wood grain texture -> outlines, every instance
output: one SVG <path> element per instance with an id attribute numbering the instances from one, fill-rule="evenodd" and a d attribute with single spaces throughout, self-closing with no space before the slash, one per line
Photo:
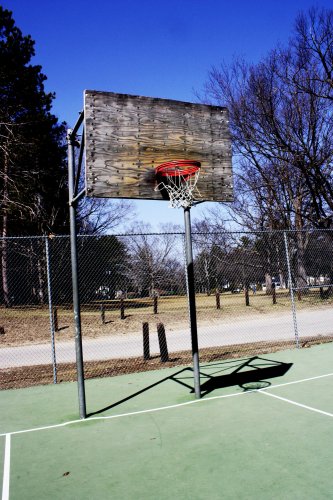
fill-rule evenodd
<path id="1" fill-rule="evenodd" d="M 88 196 L 101 197 L 151 199 L 162 199 L 162 194 L 153 190 L 156 184 L 155 175 L 155 167 L 164 162 L 177 159 L 189 159 L 202 162 L 198 186 L 201 196 L 200 200 L 221 201 L 232 201 L 233 197 L 232 180 L 231 145 L 228 121 L 228 112 L 227 108 L 170 100 L 95 91 L 85 91 L 84 101 L 86 156 L 86 191 Z"/>

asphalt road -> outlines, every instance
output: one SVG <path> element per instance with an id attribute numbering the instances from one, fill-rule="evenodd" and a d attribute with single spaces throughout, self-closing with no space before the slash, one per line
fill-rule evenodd
<path id="1" fill-rule="evenodd" d="M 198 330 L 199 348 L 221 346 L 262 341 L 286 341 L 295 339 L 293 318 L 290 312 L 267 316 L 256 316 L 252 318 L 240 319 L 234 318 L 232 322 L 224 323 L 198 324 Z M 84 361 L 124 358 L 143 355 L 142 334 L 130 333 L 122 336 L 102 337 L 94 339 L 84 339 L 83 343 Z M 22 346 L 0 348 L 0 368 L 5 368 L 53 363 L 50 343 Z M 304 340 L 308 337 L 333 335 L 333 310 L 328 309 L 298 311 L 297 316 L 297 329 L 300 341 Z M 169 353 L 187 349 L 191 349 L 190 328 L 169 330 L 166 326 L 166 334 Z M 75 362 L 75 352 L 74 341 L 56 341 L 56 363 Z M 159 354 L 159 348 L 156 330 L 150 324 L 150 354 Z"/>

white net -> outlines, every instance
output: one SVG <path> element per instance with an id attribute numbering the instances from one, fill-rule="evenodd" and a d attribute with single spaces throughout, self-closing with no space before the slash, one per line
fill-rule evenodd
<path id="1" fill-rule="evenodd" d="M 174 208 L 179 208 L 181 207 L 186 208 L 192 206 L 195 194 L 197 198 L 202 196 L 196 186 L 200 171 L 199 169 L 191 175 L 178 173 L 175 175 L 164 175 L 164 180 L 159 183 L 155 188 L 155 191 L 162 191 L 163 189 L 167 191 L 169 198 L 169 207 Z"/>

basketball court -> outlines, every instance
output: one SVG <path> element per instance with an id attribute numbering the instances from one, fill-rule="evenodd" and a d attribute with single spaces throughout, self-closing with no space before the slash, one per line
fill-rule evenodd
<path id="1" fill-rule="evenodd" d="M 76 359 L 78 382 L 2 392 L 2 404 L 6 411 L 1 413 L 0 453 L 2 464 L 2 500 L 47 498 L 60 499 L 142 498 L 147 499 L 244 499 L 327 498 L 332 495 L 333 481 L 331 472 L 333 428 L 332 363 L 333 345 L 328 343 L 312 347 L 207 363 L 199 362 L 190 213 L 191 206 L 206 201 L 232 201 L 231 146 L 227 110 L 221 107 L 86 90 L 84 109 L 75 127 L 68 132 L 69 189 Z M 80 296 L 75 224 L 77 203 L 84 196 L 163 200 L 184 211 L 186 265 L 192 364 L 108 378 L 85 380 L 80 317 Z M 85 161 L 85 188 L 79 192 L 81 168 Z"/>
<path id="2" fill-rule="evenodd" d="M 293 498 L 312 499 L 329 498 L 333 490 L 333 481 L 331 472 L 333 428 L 332 363 L 333 345 L 325 344 L 302 350 L 290 350 L 272 354 L 201 365 L 202 399 L 193 399 L 193 369 L 188 366 L 103 379 L 86 380 L 88 419 L 77 420 L 77 386 L 72 383 L 18 390 L 3 391 L 1 421 L 2 500 L 48 498 L 60 499 L 141 498 L 242 499 Z"/>

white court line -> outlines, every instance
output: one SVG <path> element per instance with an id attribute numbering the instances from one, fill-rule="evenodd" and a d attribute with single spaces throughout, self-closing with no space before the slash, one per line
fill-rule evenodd
<path id="1" fill-rule="evenodd" d="M 2 499 L 3 500 L 8 500 L 9 498 L 9 491 L 10 469 L 10 462 L 11 440 L 11 434 L 6 434 L 5 437 L 5 446 L 4 461 L 3 478 Z"/>
<path id="2" fill-rule="evenodd" d="M 322 375 L 313 377 L 302 379 L 295 381 L 288 382 L 286 383 L 273 385 L 266 388 L 260 389 L 259 390 L 260 392 L 286 386 L 310 381 L 319 379 L 331 376 L 333 376 L 333 373 L 329 373 Z"/>
<path id="3" fill-rule="evenodd" d="M 17 431 L 10 433 L 0 434 L 1 437 L 5 437 L 5 445 L 4 462 L 3 477 L 2 500 L 9 500 L 10 463 L 11 441 L 11 435 L 21 434 L 26 433 L 57 428 L 64 427 L 72 424 L 89 422 L 92 420 L 106 420 L 141 414 L 156 412 L 204 402 L 214 400 L 244 395 L 255 392 L 258 392 L 266 395 L 305 409 L 331 417 L 333 417 L 332 413 L 327 412 L 275 395 L 266 391 L 276 388 L 323 378 L 328 377 L 333 375 L 332 373 L 322 375 L 276 385 L 268 388 L 256 390 L 256 389 L 240 393 L 234 393 L 227 395 L 223 395 L 200 399 L 178 404 L 138 411 L 108 416 L 94 417 L 86 419 L 75 420 L 53 425 Z"/>
<path id="4" fill-rule="evenodd" d="M 238 396 L 242 396 L 249 393 L 258 392 L 256 389 L 244 392 L 228 394 L 229 395 L 222 395 L 204 399 L 198 399 L 186 402 L 173 405 L 142 410 L 120 414 L 88 418 L 64 422 L 64 423 L 34 428 L 11 432 L 10 434 L 14 435 L 38 431 L 59 428 L 78 423 L 85 423 L 90 422 L 94 420 L 106 420 L 113 419 L 130 416 L 156 412 L 166 410 L 183 407 L 184 406 L 201 403 L 212 400 L 233 397 Z M 0 437 L 8 435 L 6 434 L 0 434 Z"/>
<path id="5" fill-rule="evenodd" d="M 263 392 L 269 389 L 270 390 L 276 387 L 281 387 L 293 384 L 296 384 L 331 376 L 333 375 L 333 373 L 318 376 L 280 384 L 263 389 L 255 389 L 239 393 L 235 393 L 224 395 L 215 396 L 207 398 L 197 399 L 190 401 L 173 405 L 166 406 L 131 412 L 120 414 L 105 416 L 86 418 L 88 419 L 80 419 L 64 422 L 64 423 L 27 429 L 16 431 L 10 433 L 12 435 L 27 433 L 51 429 L 64 427 L 72 424 L 90 422 L 93 420 L 106 420 L 120 418 L 129 416 L 155 412 L 178 408 L 189 405 L 203 403 L 209 401 L 244 395 L 256 392 Z M 2 433 L 0 437 L 8 435 L 9 433 Z"/>
<path id="6" fill-rule="evenodd" d="M 328 412 L 323 411 L 316 408 L 305 405 L 276 395 L 268 392 L 264 392 L 261 390 L 256 391 L 266 395 L 283 401 L 296 406 L 312 411 L 318 413 L 331 417 L 333 417 L 333 414 Z"/>

